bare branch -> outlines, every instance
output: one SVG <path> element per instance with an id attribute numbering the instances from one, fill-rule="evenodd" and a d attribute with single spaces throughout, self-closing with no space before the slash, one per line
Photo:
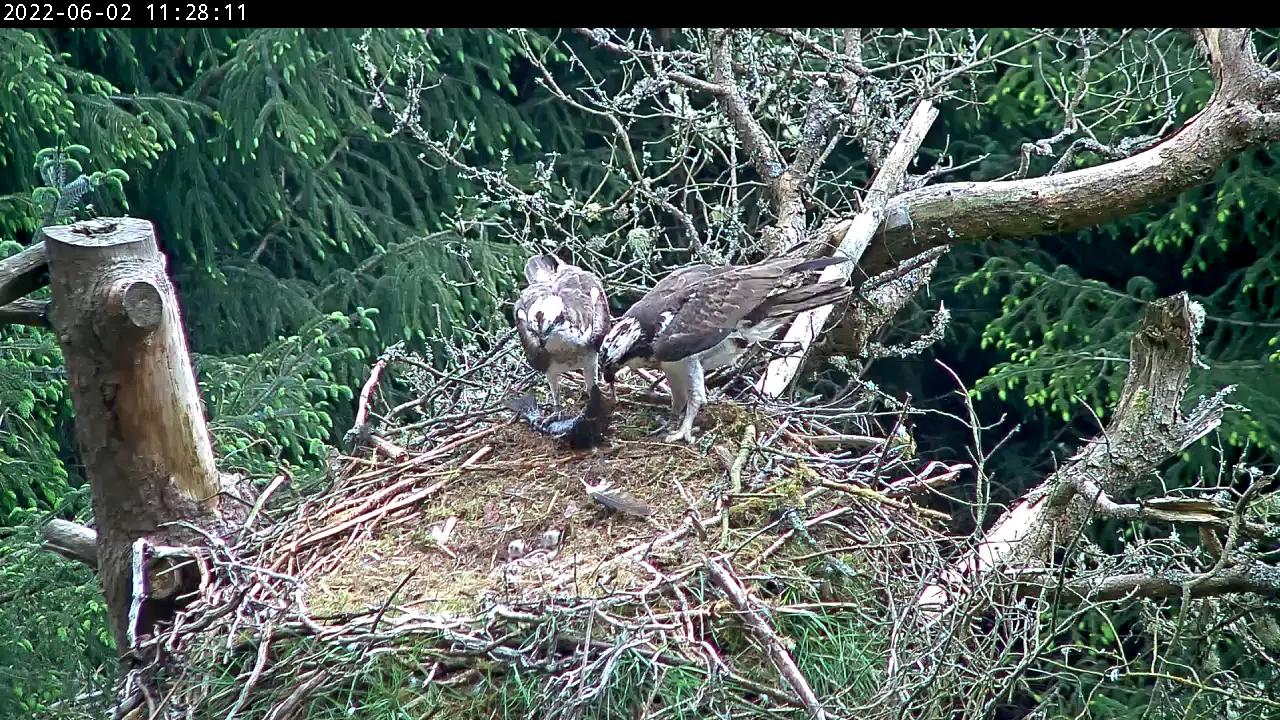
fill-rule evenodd
<path id="1" fill-rule="evenodd" d="M 911 118 L 885 162 L 880 168 L 871 186 L 861 212 L 846 226 L 837 253 L 849 258 L 850 262 L 828 267 L 820 275 L 819 282 L 834 280 L 839 277 L 849 278 L 872 238 L 875 229 L 881 222 L 883 209 L 889 197 L 895 194 L 928 131 L 938 116 L 938 110 L 926 99 L 918 104 Z M 788 387 L 800 368 L 804 355 L 833 310 L 833 306 L 824 306 L 801 314 L 788 329 L 783 342 L 799 344 L 798 350 L 771 361 L 756 388 L 767 397 L 777 397 Z"/>
<path id="2" fill-rule="evenodd" d="M 6 305 L 34 291 L 43 285 L 40 279 L 47 269 L 47 253 L 43 242 L 36 242 L 18 253 L 0 261 L 0 306 Z"/>
<path id="3" fill-rule="evenodd" d="M 1207 106 L 1182 128 L 1150 149 L 1119 161 L 1047 177 L 1011 181 L 946 183 L 903 194 L 890 201 L 884 224 L 866 258 L 864 269 L 871 274 L 895 262 L 934 245 L 1067 232 L 1104 223 L 1137 211 L 1206 181 L 1227 161 L 1242 152 L 1280 139 L 1280 126 L 1272 118 L 1280 98 L 1280 77 L 1264 68 L 1257 60 L 1247 29 L 1201 29 L 1195 32 L 1201 47 L 1209 46 L 1207 53 L 1216 82 L 1215 91 Z"/>
<path id="4" fill-rule="evenodd" d="M 97 533 L 91 528 L 72 522 L 56 518 L 49 521 L 43 530 L 43 548 L 85 564 L 96 571 L 98 566 Z"/>
<path id="5" fill-rule="evenodd" d="M 1187 590 L 1192 599 L 1240 593 L 1254 593 L 1273 599 L 1280 599 L 1280 568 L 1255 561 L 1249 561 L 1210 575 L 1185 572 L 1166 572 L 1154 574 L 1128 574 L 1070 581 L 1063 586 L 1062 599 L 1074 603 L 1114 601 L 1138 598 L 1159 599 L 1182 597 Z M 1054 577 L 1044 577 L 1045 584 L 1029 584 L 1022 592 L 1053 590 Z M 1014 574 L 1021 582 L 1038 573 L 1023 572 Z"/>
<path id="6" fill-rule="evenodd" d="M 707 571 L 715 585 L 722 590 L 740 613 L 744 622 L 763 644 L 770 659 L 800 698 L 809 714 L 815 720 L 823 720 L 828 716 L 814 692 L 795 663 L 782 640 L 770 626 L 736 577 L 726 560 L 713 560 L 706 563 Z"/>
<path id="7" fill-rule="evenodd" d="M 951 604 L 948 586 L 972 588 L 984 576 L 1003 567 L 1033 564 L 1042 559 L 1055 538 L 1071 537 L 1095 515 L 1090 511 L 1095 499 L 1080 496 L 1079 487 L 1096 488 L 1113 496 L 1125 491 L 1166 459 L 1218 427 L 1226 407 L 1225 391 L 1205 401 L 1185 417 L 1180 408 L 1196 353 L 1195 342 L 1203 322 L 1203 310 L 1181 293 L 1151 304 L 1131 341 L 1130 368 L 1113 418 L 1102 436 L 1085 445 L 1068 463 L 1027 494 L 987 532 L 983 539 L 936 583 L 924 588 L 916 599 L 921 608 L 945 608 Z"/>
<path id="8" fill-rule="evenodd" d="M 32 300 L 27 298 L 20 298 L 0 307 L 0 323 L 25 325 L 36 327 L 49 327 L 48 314 L 49 302 Z"/>

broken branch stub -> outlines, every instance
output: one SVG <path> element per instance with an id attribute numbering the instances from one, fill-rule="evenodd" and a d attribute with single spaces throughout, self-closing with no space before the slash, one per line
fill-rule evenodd
<path id="1" fill-rule="evenodd" d="M 94 571 L 98 570 L 97 532 L 92 528 L 70 521 L 54 518 L 42 530 L 43 549 L 82 563 Z M 180 588 L 179 583 L 180 571 L 184 564 L 190 561 L 191 557 L 183 551 L 170 548 L 161 548 L 162 552 L 148 557 L 146 565 L 148 578 L 146 597 L 162 599 L 172 597 Z"/>
<path id="2" fill-rule="evenodd" d="M 47 252 L 43 243 L 38 242 L 13 255 L 0 261 L 0 305 L 6 305 L 27 295 L 43 285 L 41 280 L 47 266 Z"/>
<path id="3" fill-rule="evenodd" d="M 97 533 L 91 528 L 66 520 L 56 518 L 49 521 L 42 531 L 44 549 L 82 563 L 95 570 L 98 566 L 97 545 Z"/>
<path id="4" fill-rule="evenodd" d="M 92 491 L 95 521 L 98 527 L 99 573 L 121 655 L 131 650 L 127 638 L 147 635 L 158 608 L 144 607 L 135 628 L 128 617 L 132 593 L 131 546 L 141 537 L 153 544 L 174 546 L 203 544 L 198 533 L 170 523 L 181 522 L 208 529 L 221 529 L 218 475 L 176 297 L 150 221 L 134 218 L 113 218 L 45 228 L 42 232 L 48 254 L 52 300 L 49 315 L 65 360 L 70 395 L 76 414 L 76 435 Z"/>
<path id="5" fill-rule="evenodd" d="M 1203 309 L 1182 293 L 1151 303 L 1131 340 L 1130 367 L 1114 416 L 1101 436 L 1093 439 L 1055 473 L 1025 495 L 985 533 L 985 537 L 958 562 L 944 571 L 935 583 L 925 587 L 917 597 L 917 606 L 934 619 L 956 603 L 954 593 L 966 594 L 994 573 L 1007 568 L 1049 562 L 1048 552 L 1056 539 L 1073 537 L 1089 520 L 1103 514 L 1095 503 L 1100 493 L 1117 498 L 1157 468 L 1160 464 L 1219 426 L 1230 387 L 1201 402 L 1185 417 L 1180 408 L 1191 366 L 1196 362 L 1195 341 L 1203 325 Z M 1098 489 L 1087 498 L 1078 490 L 1083 486 Z"/>
<path id="6" fill-rule="evenodd" d="M 923 140 L 939 114 L 938 110 L 929 100 L 920 100 L 886 160 L 881 166 L 870 186 L 862 210 L 846 226 L 836 254 L 849 258 L 848 262 L 827 267 L 819 276 L 818 283 L 842 278 L 848 281 L 884 218 L 884 210 L 889 199 L 896 194 Z M 805 354 L 830 316 L 834 306 L 828 305 L 800 313 L 784 335 L 783 345 L 799 345 L 795 350 L 771 361 L 757 383 L 757 390 L 767 397 L 775 398 L 781 395 L 800 371 Z"/>
<path id="7" fill-rule="evenodd" d="M 0 323 L 5 324 L 23 325 L 35 327 L 49 327 L 48 314 L 48 301 L 39 301 L 26 298 L 21 298 L 0 307 Z"/>

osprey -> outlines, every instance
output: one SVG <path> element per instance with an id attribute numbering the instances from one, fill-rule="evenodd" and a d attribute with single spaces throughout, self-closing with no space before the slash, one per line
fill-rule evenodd
<path id="1" fill-rule="evenodd" d="M 529 285 L 524 289 L 515 305 L 515 323 L 529 365 L 547 376 L 554 409 L 561 409 L 560 384 L 561 374 L 579 368 L 584 374 L 585 389 L 589 392 L 596 382 L 598 349 L 612 321 L 606 296 L 600 278 L 578 267 L 562 262 L 554 255 L 546 254 L 530 258 L 525 265 L 525 276 Z"/>
<path id="2" fill-rule="evenodd" d="M 814 259 L 788 258 L 743 266 L 694 265 L 672 272 L 627 310 L 608 332 L 600 347 L 604 379 L 612 384 L 617 370 L 624 366 L 648 366 L 662 369 L 672 392 L 672 415 L 662 430 L 679 421 L 679 427 L 665 438 L 669 443 L 682 439 L 692 443 L 692 422 L 706 399 L 705 374 L 735 361 L 751 343 L 769 338 L 798 313 L 845 299 L 852 293 L 844 280 L 801 285 L 803 274 L 847 261 L 844 257 Z"/>

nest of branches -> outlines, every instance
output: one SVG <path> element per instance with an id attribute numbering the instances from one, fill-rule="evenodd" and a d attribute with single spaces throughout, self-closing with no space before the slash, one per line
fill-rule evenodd
<path id="1" fill-rule="evenodd" d="M 451 703 L 488 715 L 497 705 L 549 718 L 628 711 L 687 716 L 794 709 L 814 716 L 875 694 L 888 638 L 878 632 L 881 613 L 912 596 L 936 564 L 944 514 L 915 504 L 913 495 L 953 478 L 960 469 L 915 462 L 902 408 L 888 409 L 872 394 L 787 406 L 724 399 L 703 409 L 699 446 L 663 443 L 650 434 L 669 402 L 639 375 L 618 383 L 616 409 L 605 447 L 575 452 L 512 417 L 503 401 L 541 382 L 524 367 L 515 344 L 504 340 L 441 373 L 421 358 L 391 351 L 377 363 L 361 398 L 355 451 L 335 459 L 328 488 L 288 500 L 271 500 L 287 480 L 281 475 L 261 493 L 243 530 L 200 554 L 201 594 L 138 649 L 119 714 L 243 717 L 312 717 L 389 697 L 421 711 Z M 421 399 L 376 411 L 379 380 L 416 385 Z M 619 488 L 647 507 L 645 514 L 618 512 L 595 500 L 590 488 Z"/>

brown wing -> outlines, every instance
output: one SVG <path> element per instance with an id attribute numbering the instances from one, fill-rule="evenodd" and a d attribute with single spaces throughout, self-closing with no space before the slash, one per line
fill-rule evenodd
<path id="1" fill-rule="evenodd" d="M 732 269 L 728 267 L 717 268 L 706 264 L 700 264 L 681 268 L 670 273 L 661 280 L 644 296 L 629 307 L 624 316 L 635 318 L 643 328 L 656 328 L 663 313 L 676 310 L 688 297 L 697 283 L 713 274 Z"/>
<path id="2" fill-rule="evenodd" d="M 514 311 L 515 322 L 517 333 L 528 361 L 535 370 L 545 373 L 550 366 L 550 353 L 540 346 L 529 325 L 528 309 L 539 299 L 552 293 L 552 288 L 546 284 L 530 285 L 523 291 L 515 304 Z"/>
<path id="3" fill-rule="evenodd" d="M 661 312 L 673 312 L 665 326 L 653 340 L 653 353 L 659 360 L 670 361 L 690 356 L 713 347 L 725 339 L 745 317 L 752 313 L 775 291 L 784 289 L 789 283 L 791 273 L 823 267 L 831 262 L 817 263 L 797 258 L 789 258 L 747 266 L 732 266 L 709 274 L 689 287 L 687 295 L 680 298 L 681 302 L 670 302 Z M 656 326 L 661 327 L 663 319 L 659 316 Z"/>

